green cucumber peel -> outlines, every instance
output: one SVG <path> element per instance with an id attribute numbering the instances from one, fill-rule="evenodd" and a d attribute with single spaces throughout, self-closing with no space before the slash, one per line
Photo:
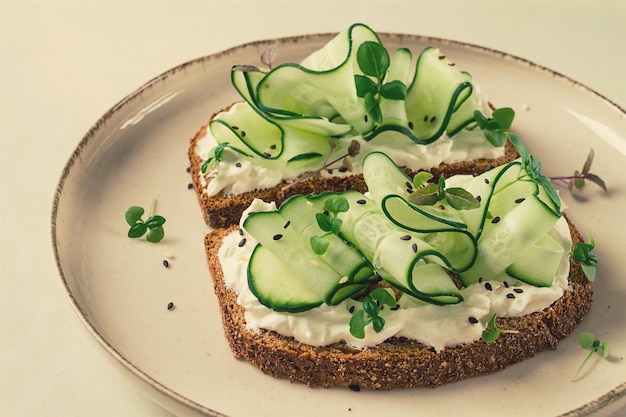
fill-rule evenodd
<path id="1" fill-rule="evenodd" d="M 349 323 L 350 329 L 350 333 L 355 337 L 361 339 L 365 338 L 365 327 L 371 323 L 374 330 L 378 333 L 383 330 L 385 323 L 385 319 L 379 314 L 385 305 L 392 309 L 396 308 L 397 304 L 393 295 L 385 289 L 380 287 L 373 290 L 370 295 L 365 297 L 362 302 L 362 309 L 358 310 L 354 312 Z"/>

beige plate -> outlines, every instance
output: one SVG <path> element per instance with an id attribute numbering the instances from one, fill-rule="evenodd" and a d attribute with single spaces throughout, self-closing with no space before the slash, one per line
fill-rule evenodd
<path id="1" fill-rule="evenodd" d="M 515 127 L 531 151 L 542 160 L 546 175 L 568 174 L 581 167 L 591 146 L 596 150 L 595 172 L 607 181 L 611 191 L 608 196 L 592 185 L 583 194 L 587 201 L 576 201 L 562 188 L 572 218 L 586 235 L 592 230 L 600 260 L 593 310 L 578 330 L 589 330 L 610 344 L 612 354 L 607 361 L 595 356 L 582 380 L 573 384 L 571 377 L 586 353 L 579 347 L 576 336 L 565 338 L 556 351 L 546 352 L 497 374 L 433 389 L 415 389 L 386 392 L 354 392 L 344 389 L 312 389 L 296 383 L 273 379 L 232 357 L 223 336 L 219 312 L 204 257 L 202 241 L 206 230 L 193 190 L 188 189 L 187 141 L 212 113 L 239 98 L 230 84 L 229 70 L 233 64 L 257 64 L 260 53 L 275 41 L 279 47 L 279 61 L 296 61 L 326 43 L 331 36 L 322 34 L 251 43 L 183 64 L 148 82 L 108 111 L 83 138 L 69 160 L 59 182 L 52 214 L 52 239 L 62 283 L 81 321 L 106 352 L 156 401 L 179 414 L 300 416 L 361 416 L 402 415 L 419 411 L 421 415 L 530 415 L 537 416 L 606 414 L 624 405 L 626 398 L 626 362 L 622 359 L 626 348 L 626 282 L 623 278 L 623 246 L 626 241 L 624 170 L 626 162 L 626 114 L 607 100 L 570 79 L 510 55 L 460 43 L 408 35 L 380 35 L 390 50 L 403 45 L 416 52 L 429 45 L 436 45 L 462 69 L 469 71 L 497 106 L 511 106 L 518 112 Z M 148 206 L 156 199 L 156 211 L 167 218 L 165 240 L 157 245 L 127 238 L 124 211 L 131 205 Z M 161 263 L 169 255 L 169 269 Z M 171 311 L 166 308 L 170 301 L 176 306 Z"/>

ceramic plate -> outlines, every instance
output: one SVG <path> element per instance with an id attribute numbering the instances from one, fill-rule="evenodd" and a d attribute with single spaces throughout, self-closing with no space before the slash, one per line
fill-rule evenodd
<path id="1" fill-rule="evenodd" d="M 400 415 L 418 410 L 423 415 L 530 415 L 537 416 L 605 414 L 624 405 L 626 365 L 623 356 L 626 349 L 626 282 L 622 277 L 626 225 L 622 211 L 626 205 L 623 175 L 626 158 L 626 114 L 607 100 L 570 79 L 516 57 L 472 45 L 410 35 L 381 34 L 381 38 L 390 50 L 404 45 L 417 53 L 430 44 L 438 47 L 462 69 L 469 71 L 495 105 L 513 107 L 517 112 L 515 127 L 531 152 L 542 160 L 546 175 L 568 174 L 581 168 L 591 146 L 597 155 L 592 169 L 609 183 L 609 195 L 590 185 L 577 200 L 562 188 L 571 218 L 586 235 L 592 231 L 600 261 L 593 309 L 576 332 L 587 330 L 608 341 L 612 354 L 606 361 L 595 355 L 580 382 L 570 381 L 585 354 L 574 335 L 563 340 L 556 351 L 546 352 L 494 375 L 476 378 L 434 389 L 412 389 L 383 392 L 352 391 L 345 389 L 315 389 L 266 376 L 253 367 L 233 358 L 223 336 L 220 315 L 203 252 L 203 236 L 207 231 L 193 190 L 189 189 L 187 150 L 189 137 L 215 112 L 239 98 L 230 84 L 229 70 L 233 64 L 258 64 L 260 53 L 273 43 L 279 44 L 278 61 L 297 61 L 329 40 L 332 35 L 318 34 L 248 44 L 183 64 L 148 82 L 109 110 L 83 138 L 69 160 L 57 188 L 52 217 L 52 239 L 61 279 L 71 302 L 83 323 L 109 356 L 154 399 L 176 413 L 238 416 Z M 159 245 L 128 238 L 124 214 L 129 205 L 148 206 L 155 200 L 155 211 L 167 218 L 165 239 Z"/>

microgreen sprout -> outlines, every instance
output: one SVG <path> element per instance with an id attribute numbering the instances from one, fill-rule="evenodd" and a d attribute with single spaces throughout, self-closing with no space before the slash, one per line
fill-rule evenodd
<path id="1" fill-rule="evenodd" d="M 370 294 L 364 298 L 362 303 L 363 309 L 354 312 L 349 323 L 350 327 L 350 333 L 355 337 L 361 339 L 365 338 L 365 327 L 372 322 L 373 329 L 378 333 L 384 328 L 385 322 L 384 318 L 379 315 L 380 312 L 385 305 L 391 308 L 396 308 L 396 301 L 393 295 L 388 291 L 383 288 L 375 288 Z"/>
<path id="2" fill-rule="evenodd" d="M 427 183 L 434 176 L 427 172 L 423 171 L 416 174 L 413 179 L 413 184 L 414 190 L 409 196 L 409 201 L 418 205 L 433 205 L 445 199 L 449 205 L 458 210 L 470 210 L 480 207 L 480 203 L 473 195 L 463 188 L 457 187 L 446 188 L 444 177 L 440 177 L 437 183 Z"/>
<path id="3" fill-rule="evenodd" d="M 355 74 L 355 80 L 357 96 L 364 99 L 366 110 L 375 122 L 382 123 L 382 113 L 380 107 L 380 102 L 382 98 L 393 100 L 402 100 L 406 99 L 407 93 L 407 86 L 402 82 L 398 80 L 393 80 L 388 82 L 384 82 L 388 70 L 390 65 L 390 58 L 388 52 L 381 44 L 371 41 L 367 41 L 360 45 L 357 51 L 357 62 L 360 69 L 365 75 Z"/>
<path id="4" fill-rule="evenodd" d="M 575 374 L 572 381 L 577 381 L 584 367 L 593 354 L 597 352 L 601 354 L 602 357 L 606 359 L 609 354 L 608 343 L 605 341 L 601 341 L 595 337 L 593 333 L 589 332 L 583 332 L 579 334 L 579 342 L 580 346 L 584 349 L 589 349 L 590 351 L 580 365 Z"/>
<path id="5" fill-rule="evenodd" d="M 322 171 L 331 167 L 340 162 L 342 162 L 342 167 L 349 171 L 353 169 L 348 157 L 356 157 L 360 152 L 360 143 L 356 140 L 352 140 L 345 154 L 342 155 L 330 161 L 329 160 L 333 150 L 335 149 L 337 145 L 333 140 L 329 140 L 330 147 L 330 151 L 321 167 L 302 176 L 290 183 L 284 186 L 280 191 L 284 192 L 299 183 L 317 175 Z"/>
<path id="6" fill-rule="evenodd" d="M 345 212 L 349 210 L 349 204 L 346 198 L 340 195 L 334 195 L 325 200 L 324 205 L 324 213 L 316 213 L 316 220 L 319 227 L 325 234 L 322 236 L 313 235 L 310 239 L 310 244 L 313 250 L 316 254 L 321 255 L 325 253 L 329 245 L 328 240 L 324 237 L 328 234 L 333 234 L 338 235 L 342 224 L 342 220 L 336 217 L 338 213 Z"/>
<path id="7" fill-rule="evenodd" d="M 566 184 L 572 193 L 575 189 L 580 190 L 584 187 L 587 181 L 594 183 L 608 193 L 608 189 L 604 181 L 597 175 L 590 172 L 591 166 L 593 162 L 595 154 L 593 148 L 591 148 L 581 170 L 580 171 L 576 170 L 573 175 L 565 176 L 556 176 L 550 178 L 553 180 L 562 182 Z"/>
<path id="8" fill-rule="evenodd" d="M 497 314 L 494 313 L 486 327 L 482 333 L 482 340 L 488 343 L 494 342 L 502 333 L 518 333 L 518 330 L 507 330 L 498 328 L 496 322 Z"/>
<path id="9" fill-rule="evenodd" d="M 227 141 L 216 146 L 210 150 L 207 159 L 202 163 L 201 168 L 201 172 L 204 173 L 211 169 L 214 165 L 223 160 L 223 159 L 226 154 L 226 150 L 230 149 L 244 156 L 250 156 L 242 151 L 230 145 Z"/>
<path id="10" fill-rule="evenodd" d="M 592 253 L 591 253 L 595 246 L 595 241 L 591 235 L 588 242 L 577 242 L 572 252 L 572 259 L 577 262 L 580 263 L 584 274 L 589 281 L 595 281 L 598 258 Z"/>
<path id="11" fill-rule="evenodd" d="M 137 206 L 132 206 L 128 208 L 125 214 L 125 219 L 129 226 L 128 237 L 133 238 L 139 238 L 146 235 L 146 240 L 152 243 L 160 242 L 164 236 L 164 231 L 163 224 L 167 221 L 164 217 L 152 214 L 155 205 L 155 201 L 153 201 L 146 221 L 142 220 L 145 211 L 143 207 Z"/>

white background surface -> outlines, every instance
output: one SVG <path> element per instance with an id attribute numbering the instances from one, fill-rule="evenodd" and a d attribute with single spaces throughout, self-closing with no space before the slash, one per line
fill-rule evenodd
<path id="1" fill-rule="evenodd" d="M 528 59 L 580 81 L 625 109 L 626 105 L 626 53 L 623 45 L 626 38 L 626 3 L 621 0 L 601 1 L 461 1 L 410 0 L 312 1 L 164 1 L 0 0 L 0 383 L 0 416 L 168 416 L 167 412 L 155 405 L 115 368 L 79 322 L 64 293 L 55 269 L 50 242 L 50 211 L 56 183 L 69 155 L 82 137 L 103 113 L 146 81 L 183 62 L 252 40 L 317 32 L 336 32 L 355 22 L 364 22 L 377 31 L 413 33 L 453 39 L 497 49 Z"/>

